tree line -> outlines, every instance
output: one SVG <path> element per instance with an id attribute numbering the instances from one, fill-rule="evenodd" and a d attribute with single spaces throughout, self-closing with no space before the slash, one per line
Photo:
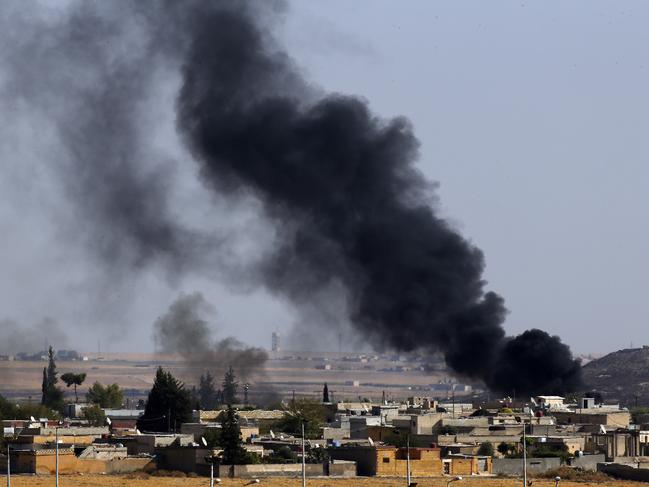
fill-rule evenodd
<path id="1" fill-rule="evenodd" d="M 63 411 L 64 401 L 64 392 L 58 385 L 59 381 L 57 368 L 55 360 L 55 354 L 53 349 L 50 345 L 48 352 L 48 365 L 43 368 L 43 374 L 41 404 L 47 408 L 59 412 Z M 105 386 L 96 381 L 89 389 L 86 395 L 86 400 L 89 404 L 95 405 L 100 408 L 121 408 L 124 399 L 123 393 L 117 384 L 114 384 Z M 74 385 L 75 402 L 78 402 L 77 387 L 82 385 L 85 381 L 87 377 L 85 373 L 78 373 L 70 372 L 62 375 L 60 380 L 64 382 L 68 388 Z"/>
<path id="2" fill-rule="evenodd" d="M 182 423 L 191 422 L 194 405 L 197 409 L 210 410 L 225 406 L 219 417 L 221 429 L 211 430 L 205 435 L 208 446 L 222 448 L 221 461 L 226 464 L 257 463 L 262 460 L 245 450 L 242 443 L 239 416 L 235 407 L 239 402 L 239 383 L 232 367 L 228 368 L 218 389 L 213 376 L 208 372 L 200 376 L 198 388 L 189 389 L 169 371 L 159 367 L 137 426 L 140 431 L 151 432 L 178 432 Z M 57 419 L 63 411 L 64 391 L 59 385 L 60 380 L 69 388 L 73 386 L 75 399 L 78 404 L 78 388 L 86 381 L 86 374 L 70 372 L 58 376 L 54 351 L 51 346 L 48 351 L 48 364 L 43 369 L 41 404 L 14 405 L 0 396 L 0 419 L 28 419 L 32 416 Z M 277 424 L 277 431 L 300 436 L 304 424 L 305 436 L 311 438 L 319 437 L 325 417 L 324 408 L 320 402 L 308 399 L 294 399 L 285 408 L 284 418 Z M 121 408 L 124 395 L 117 384 L 105 386 L 95 381 L 86 394 L 86 400 L 91 405 L 84 409 L 84 416 L 89 424 L 99 426 L 105 424 L 104 408 Z M 248 404 L 248 384 L 243 384 L 244 404 Z M 325 384 L 323 400 L 328 400 L 328 391 Z"/>

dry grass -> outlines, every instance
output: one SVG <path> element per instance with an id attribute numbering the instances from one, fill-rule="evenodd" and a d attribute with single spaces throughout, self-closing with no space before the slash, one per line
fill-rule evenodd
<path id="1" fill-rule="evenodd" d="M 123 486 L 134 487 L 201 487 L 209 486 L 209 480 L 205 478 L 182 478 L 162 477 L 140 478 L 133 476 L 75 476 L 61 476 L 60 487 L 119 487 Z M 358 486 L 373 487 L 396 487 L 405 485 L 405 479 L 389 479 L 367 478 L 345 479 L 326 479 L 309 479 L 306 484 L 311 487 L 354 487 Z M 519 487 L 523 484 L 521 479 L 476 478 L 468 478 L 463 481 L 451 484 L 455 487 Z M 618 487 L 646 487 L 646 484 L 635 482 L 609 480 L 605 482 L 585 482 L 561 481 L 561 487 L 601 487 L 605 486 Z M 12 479 L 12 487 L 51 487 L 54 483 L 54 478 L 50 476 L 22 476 Z M 259 485 L 271 487 L 300 487 L 300 479 L 277 478 L 273 479 L 264 478 Z M 447 479 L 415 479 L 418 483 L 418 487 L 443 487 L 447 486 Z M 229 487 L 241 487 L 250 484 L 248 480 L 240 479 L 224 479 L 221 485 Z M 547 479 L 535 479 L 532 487 L 554 487 L 554 481 Z"/>
<path id="2" fill-rule="evenodd" d="M 611 481 L 612 478 L 601 472 L 583 470 L 576 468 L 572 468 L 568 466 L 562 466 L 556 469 L 551 470 L 543 474 L 537 475 L 538 478 L 552 479 L 558 476 L 562 479 L 566 480 L 585 482 L 593 482 L 606 483 Z"/>

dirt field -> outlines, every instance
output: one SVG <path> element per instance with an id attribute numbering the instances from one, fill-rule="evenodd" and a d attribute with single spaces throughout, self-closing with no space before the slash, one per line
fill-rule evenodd
<path id="1" fill-rule="evenodd" d="M 326 382 L 330 387 L 330 394 L 336 399 L 356 400 L 360 397 L 380 398 L 385 390 L 388 398 L 400 398 L 419 394 L 416 389 L 426 389 L 432 384 L 448 378 L 445 372 L 436 371 L 426 372 L 416 369 L 417 363 L 394 362 L 383 360 L 370 363 L 356 363 L 330 358 L 328 364 L 332 366 L 332 370 L 317 369 L 326 363 L 313 355 L 326 355 L 301 352 L 304 357 L 289 359 L 272 357 L 266 364 L 265 375 L 259 378 L 261 384 L 255 384 L 255 378 L 250 378 L 253 385 L 251 392 L 253 398 L 257 390 L 271 389 L 286 398 L 294 394 L 321 398 L 322 385 Z M 122 389 L 130 391 L 131 398 L 145 398 L 153 382 L 157 366 L 162 365 L 187 384 L 191 386 L 204 371 L 201 367 L 195 369 L 185 366 L 178 356 L 169 355 L 105 353 L 100 361 L 91 353 L 89 361 L 57 362 L 59 373 L 71 372 L 86 373 L 87 379 L 78 389 L 80 397 L 84 396 L 88 388 L 96 381 L 106 384 L 118 383 Z M 1 361 L 0 366 L 0 392 L 7 397 L 36 401 L 40 396 L 43 361 Z M 63 388 L 69 399 L 73 397 L 72 389 Z M 388 370 L 392 367 L 406 367 L 407 370 Z M 464 393 L 457 391 L 455 396 L 460 399 Z M 354 386 L 355 380 L 360 385 Z"/>
<path id="2" fill-rule="evenodd" d="M 61 487 L 118 487 L 122 486 L 135 487 L 196 487 L 209 485 L 209 479 L 203 478 L 168 478 L 152 477 L 146 480 L 115 476 L 63 476 L 60 483 Z M 308 479 L 307 485 L 313 487 L 353 487 L 357 486 L 372 487 L 391 487 L 402 486 L 406 483 L 404 479 L 387 479 L 366 478 L 362 479 Z M 450 484 L 454 487 L 518 487 L 522 486 L 522 480 L 508 479 L 482 479 L 468 478 L 462 481 Z M 561 487 L 601 487 L 605 485 L 615 487 L 647 487 L 643 483 L 620 481 L 610 481 L 603 483 L 561 481 Z M 12 487 L 51 487 L 54 483 L 54 478 L 50 476 L 32 477 L 22 477 L 12 479 Z M 299 479 L 262 479 L 260 485 L 272 487 L 297 487 L 301 485 Z M 415 479 L 419 487 L 445 487 L 448 479 Z M 250 481 L 241 479 L 224 479 L 221 485 L 230 487 L 250 485 Z M 533 487 L 554 487 L 554 480 L 533 480 Z"/>

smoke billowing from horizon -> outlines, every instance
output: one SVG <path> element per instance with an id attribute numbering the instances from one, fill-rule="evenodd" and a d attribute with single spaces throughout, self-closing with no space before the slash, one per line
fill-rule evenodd
<path id="1" fill-rule="evenodd" d="M 202 176 L 219 192 L 253 191 L 265 205 L 268 215 L 284 230 L 278 251 L 265 265 L 266 286 L 297 301 L 334 282 L 342 283 L 347 292 L 350 319 L 375 345 L 409 351 L 424 348 L 443 351 L 447 364 L 461 375 L 482 379 L 493 390 L 527 393 L 546 390 L 563 393 L 579 386 L 580 366 L 560 340 L 536 329 L 515 337 L 506 337 L 503 326 L 506 310 L 502 297 L 484 289 L 482 253 L 435 213 L 433 187 L 415 167 L 419 145 L 409 121 L 403 118 L 384 120 L 373 114 L 364 99 L 338 94 L 305 96 L 310 91 L 287 55 L 275 46 L 248 11 L 237 9 L 204 9 L 193 19 L 190 48 L 183 67 L 184 82 L 179 99 L 179 128 L 202 165 Z"/>
<path id="2" fill-rule="evenodd" d="M 493 390 L 509 393 L 564 393 L 580 386 L 580 367 L 564 343 L 542 331 L 533 330 L 507 338 L 503 325 L 507 311 L 502 297 L 485 289 L 483 253 L 437 214 L 435 186 L 416 169 L 419 143 L 407 118 L 384 119 L 376 116 L 362 97 L 322 93 L 305 80 L 289 56 L 271 37 L 274 22 L 286 11 L 282 2 L 199 1 L 147 3 L 74 2 L 62 20 L 31 38 L 15 58 L 10 89 L 46 113 L 52 112 L 69 166 L 60 170 L 74 205 L 91 228 L 89 234 L 109 268 L 117 261 L 129 272 L 149 263 L 162 264 L 172 275 L 194 273 L 261 286 L 313 317 L 318 327 L 313 333 L 326 334 L 342 314 L 374 347 L 408 351 L 442 351 L 449 366 L 463 376 L 482 380 Z M 181 87 L 176 99 L 178 133 L 198 164 L 201 182 L 217 197 L 232 201 L 254 199 L 273 228 L 264 238 L 271 249 L 248 259 L 247 265 L 225 265 L 233 260 L 223 232 L 191 226 L 168 208 L 175 173 L 151 144 L 143 106 L 152 101 L 160 71 L 175 74 Z M 156 326 L 167 346 L 180 352 L 198 343 L 184 341 L 184 333 L 213 345 L 201 316 L 204 304 L 191 295 L 178 300 Z M 32 48 L 41 63 L 24 63 L 23 55 L 49 32 L 56 34 L 52 43 Z M 51 100 L 59 94 L 78 97 L 73 104 Z M 333 312 L 323 305 L 332 298 L 339 304 Z"/>
<path id="3" fill-rule="evenodd" d="M 6 319 L 0 320 L 0 354 L 13 355 L 20 353 L 32 354 L 46 350 L 50 345 L 57 351 L 69 346 L 69 341 L 68 336 L 59 323 L 51 318 L 46 317 L 36 323 L 29 325 L 20 323 L 10 319 Z"/>
<path id="4" fill-rule="evenodd" d="M 159 352 L 179 353 L 189 368 L 199 369 L 200 373 L 208 371 L 219 378 L 231 365 L 239 378 L 246 379 L 263 374 L 268 355 L 263 349 L 246 346 L 234 338 L 215 339 L 207 317 L 216 313 L 215 308 L 207 302 L 201 293 L 196 292 L 189 294 L 181 294 L 170 306 L 166 313 L 158 318 L 154 324 L 154 341 Z"/>

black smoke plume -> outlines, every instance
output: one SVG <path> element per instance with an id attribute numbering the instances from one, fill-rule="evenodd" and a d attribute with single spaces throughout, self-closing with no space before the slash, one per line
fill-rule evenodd
<path id="1" fill-rule="evenodd" d="M 74 2 L 67 17 L 39 29 L 18 28 L 16 54 L 7 56 L 12 61 L 11 92 L 53 117 L 70 162 L 65 174 L 68 187 L 108 263 L 126 254 L 129 267 L 160 261 L 176 273 L 203 272 L 213 260 L 205 258 L 222 244 L 211 233 L 189 228 L 170 210 L 168 186 L 174 175 L 165 164 L 153 164 L 146 125 L 141 118 L 143 102 L 149 99 L 159 71 L 180 73 L 181 88 L 177 98 L 177 129 L 199 164 L 201 180 L 219 196 L 256 198 L 276 230 L 266 238 L 273 251 L 253 262 L 255 272 L 236 277 L 257 280 L 272 292 L 290 299 L 298 308 L 313 307 L 313 296 L 327 296 L 329 290 L 343 291 L 345 313 L 357 331 L 375 346 L 404 350 L 442 351 L 449 366 L 464 376 L 482 380 L 493 390 L 511 393 L 564 393 L 580 384 L 580 366 L 563 343 L 538 329 L 507 338 L 503 326 L 506 310 L 502 297 L 485 289 L 483 254 L 436 213 L 434 187 L 415 167 L 419 144 L 407 119 L 383 119 L 373 114 L 364 99 L 340 94 L 324 94 L 309 84 L 270 33 L 285 10 L 283 2 L 207 1 L 120 2 Z M 56 103 L 58 94 L 70 103 Z"/>
<path id="2" fill-rule="evenodd" d="M 156 320 L 154 327 L 154 340 L 160 352 L 180 353 L 188 367 L 199 369 L 201 373 L 208 371 L 218 376 L 222 376 L 231 365 L 239 377 L 245 379 L 258 376 L 263 373 L 265 364 L 268 358 L 267 354 L 264 350 L 253 347 L 247 347 L 236 339 L 230 337 L 219 340 L 215 339 L 206 317 L 215 313 L 215 309 L 204 298 L 201 293 L 193 293 L 179 296 L 170 306 L 167 312 Z"/>
<path id="3" fill-rule="evenodd" d="M 443 350 L 448 365 L 461 374 L 483 380 L 494 390 L 527 393 L 538 391 L 566 392 L 578 386 L 580 367 L 560 340 L 536 329 L 508 339 L 502 326 L 506 313 L 502 297 L 484 290 L 484 255 L 435 214 L 431 199 L 431 184 L 417 171 L 418 142 L 407 119 L 384 120 L 372 114 L 364 99 L 332 93 L 321 98 L 304 95 L 309 91 L 287 55 L 279 49 L 246 11 L 227 9 L 202 13 L 193 20 L 190 48 L 183 67 L 184 82 L 179 99 L 179 126 L 197 159 L 203 163 L 202 176 L 219 191 L 252 191 L 263 201 L 269 214 L 284 231 L 281 248 L 265 269 L 268 287 L 298 297 L 332 281 L 342 281 L 348 293 L 350 317 L 354 324 L 375 343 L 402 350 L 426 348 Z"/>

